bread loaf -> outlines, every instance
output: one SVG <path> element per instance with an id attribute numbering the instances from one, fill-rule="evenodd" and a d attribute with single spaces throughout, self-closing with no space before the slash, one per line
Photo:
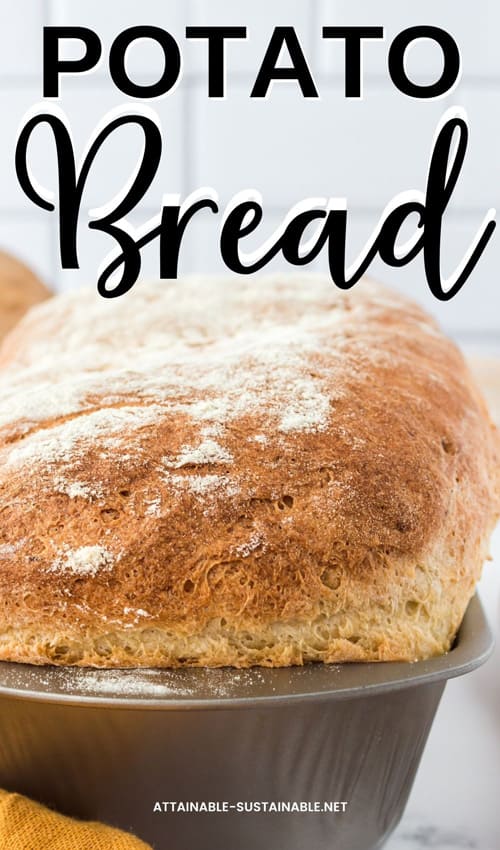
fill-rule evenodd
<path id="1" fill-rule="evenodd" d="M 30 312 L 6 340 L 0 358 L 0 658 L 22 662 L 101 666 L 285 666 L 308 662 L 420 660 L 449 650 L 480 573 L 499 507 L 498 436 L 458 349 L 418 306 L 368 281 L 343 294 L 321 277 L 271 278 L 141 283 L 124 298 L 106 302 L 91 289 L 54 298 Z"/>

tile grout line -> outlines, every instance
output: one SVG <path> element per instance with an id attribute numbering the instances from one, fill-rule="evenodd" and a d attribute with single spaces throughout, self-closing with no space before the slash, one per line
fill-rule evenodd
<path id="1" fill-rule="evenodd" d="M 49 259 L 51 270 L 50 281 L 47 281 L 48 285 L 56 291 L 60 290 L 60 273 L 58 263 L 57 229 L 55 225 L 54 214 L 52 214 L 48 223 Z M 53 5 L 52 0 L 43 0 L 42 17 L 43 26 L 50 26 L 53 22 Z"/>

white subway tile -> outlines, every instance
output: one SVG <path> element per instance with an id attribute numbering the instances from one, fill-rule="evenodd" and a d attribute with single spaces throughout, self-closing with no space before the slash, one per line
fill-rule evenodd
<path id="1" fill-rule="evenodd" d="M 163 193 L 186 193 L 206 184 L 218 190 L 222 209 L 233 193 L 252 187 L 263 193 L 265 217 L 258 230 L 242 243 L 247 251 L 257 246 L 278 226 L 288 208 L 305 197 L 346 196 L 350 212 L 348 242 L 351 259 L 368 237 L 386 203 L 397 193 L 409 188 L 425 188 L 429 154 L 436 125 L 448 104 L 463 104 L 469 114 L 469 151 L 444 226 L 443 269 L 448 274 L 463 254 L 488 207 L 500 207 L 500 166 L 498 161 L 500 52 L 495 43 L 500 17 L 500 7 L 490 0 L 472 6 L 451 0 L 424 0 L 416 6 L 384 0 L 375 5 L 367 0 L 279 0 L 251 5 L 241 0 L 177 0 L 120 0 L 115 9 L 99 0 L 49 0 L 50 23 L 93 27 L 102 39 L 106 56 L 97 74 L 63 79 L 60 105 L 68 114 L 78 155 L 100 118 L 127 99 L 110 82 L 106 55 L 116 34 L 127 27 L 145 23 L 166 28 L 177 38 L 183 54 L 185 78 L 170 96 L 148 103 L 160 116 L 165 141 L 162 164 L 152 188 L 130 219 L 137 226 L 159 210 Z M 14 169 L 14 152 L 21 116 L 41 98 L 41 49 L 44 4 L 19 0 L 0 9 L 0 107 L 3 113 L 0 140 L 0 243 L 32 264 L 50 284 L 55 274 L 59 288 L 96 283 L 98 266 L 114 245 L 113 239 L 88 229 L 87 208 L 109 201 L 128 176 L 140 152 L 139 135 L 128 132 L 109 140 L 94 166 L 84 198 L 80 227 L 80 271 L 61 270 L 55 250 L 57 240 L 55 216 L 33 207 L 19 188 Z M 463 84 L 445 100 L 423 103 L 406 97 L 393 88 L 387 74 L 387 48 L 395 34 L 405 27 L 421 23 L 445 27 L 456 37 L 463 55 Z M 390 269 L 376 260 L 371 274 L 416 298 L 453 334 L 497 332 L 500 291 L 495 283 L 500 259 L 500 239 L 496 233 L 463 291 L 449 303 L 439 303 L 428 290 L 420 258 L 404 269 Z M 266 101 L 250 100 L 250 91 L 274 26 L 294 25 L 316 77 L 322 99 L 306 102 L 294 83 L 276 83 Z M 365 52 L 365 99 L 345 101 L 343 86 L 343 45 L 321 39 L 321 26 L 374 24 L 386 26 L 386 44 L 367 44 Z M 185 40 L 185 25 L 247 25 L 248 41 L 227 44 L 228 94 L 224 101 L 207 99 L 206 44 Z M 219 256 L 220 217 L 201 211 L 189 225 L 182 246 L 179 273 L 229 273 Z M 163 56 L 151 42 L 135 44 L 128 55 L 130 75 L 147 84 L 162 72 Z M 36 178 L 51 189 L 56 185 L 53 144 L 48 132 L 33 141 L 32 160 Z M 409 73 L 423 83 L 440 73 L 440 55 L 431 44 L 421 43 L 408 56 Z M 143 250 L 143 277 L 159 276 L 158 241 Z M 280 255 L 265 271 L 291 270 Z M 306 270 L 326 270 L 324 255 Z M 75 45 L 65 45 L 64 56 L 75 56 Z M 19 81 L 33 74 L 33 85 Z"/>
<path id="2" fill-rule="evenodd" d="M 412 102 L 397 92 L 378 89 L 365 101 L 346 100 L 338 88 L 326 87 L 321 100 L 305 100 L 292 84 L 275 85 L 270 97 L 265 100 L 250 100 L 247 86 L 241 85 L 223 101 L 208 101 L 203 91 L 198 91 L 192 131 L 196 153 L 195 165 L 191 180 L 192 187 L 209 184 L 228 196 L 247 187 L 261 190 L 266 205 L 283 207 L 309 196 L 347 197 L 348 204 L 384 207 L 393 195 L 407 189 L 424 188 L 430 149 L 440 110 L 437 102 Z"/>
<path id="3" fill-rule="evenodd" d="M 459 3 L 454 0 L 420 0 L 419 4 L 379 0 L 376 4 L 366 0 L 320 0 L 319 29 L 324 26 L 384 26 L 386 42 L 367 42 L 363 53 L 365 74 L 387 75 L 387 51 L 395 36 L 406 28 L 419 25 L 429 25 L 443 28 L 453 36 L 461 51 L 463 74 L 465 79 L 472 75 L 500 74 L 500 56 L 497 43 L 497 34 L 500 23 L 500 8 L 494 0 L 481 0 L 478 4 Z M 438 46 L 428 41 L 422 41 L 408 51 L 408 72 L 415 81 L 424 84 L 439 76 L 442 66 L 441 52 Z M 325 41 L 318 49 L 318 64 L 324 71 L 343 74 L 344 64 L 343 43 L 334 41 Z"/>
<path id="4" fill-rule="evenodd" d="M 41 75 L 42 63 L 42 32 L 43 20 L 42 13 L 43 7 L 41 3 L 30 0 L 18 0 L 14 3 L 4 0 L 0 6 L 0 77 L 32 75 Z"/>
<path id="5" fill-rule="evenodd" d="M 0 91 L 0 108 L 2 115 L 2 125 L 0 135 L 0 208 L 15 208 L 24 211 L 28 214 L 34 210 L 31 203 L 27 200 L 20 187 L 15 173 L 15 151 L 19 131 L 23 117 L 29 108 L 40 100 L 41 92 L 36 86 L 18 88 L 5 88 Z"/>
<path id="6" fill-rule="evenodd" d="M 313 25 L 314 21 L 313 4 L 307 0 L 274 0 L 270 3 L 256 3 L 250 4 L 244 0 L 212 0 L 209 4 L 203 0 L 193 0 L 188 23 L 197 26 L 247 26 L 247 40 L 227 42 L 226 53 L 228 80 L 233 72 L 248 72 L 251 77 L 255 78 L 263 59 L 275 26 L 293 26 L 308 61 L 311 57 Z M 192 51 L 192 67 L 206 71 L 207 65 L 207 53 L 206 42 L 193 42 L 196 49 Z M 286 66 L 290 62 L 285 50 L 279 62 Z"/>
<path id="7" fill-rule="evenodd" d="M 468 149 L 461 174 L 454 193 L 453 208 L 477 208 L 485 212 L 490 207 L 496 207 L 500 212 L 500 158 L 498 153 L 500 129 L 500 94 L 497 87 L 482 91 L 463 85 L 456 101 L 465 108 L 468 117 L 469 135 Z"/>
<path id="8" fill-rule="evenodd" d="M 261 63 L 274 27 L 280 24 L 294 26 L 308 58 L 311 51 L 312 20 L 311 5 L 305 0 L 274 0 L 272 7 L 256 4 L 250 5 L 242 0 L 214 0 L 209 4 L 195 0 L 176 0 L 167 4 L 156 0 L 148 0 L 139 4 L 133 0 L 121 1 L 119 15 L 110 15 L 108 9 L 98 0 L 52 0 L 52 22 L 56 24 L 88 26 L 98 32 L 104 47 L 104 56 L 98 69 L 101 74 L 109 72 L 107 66 L 109 46 L 120 31 L 128 27 L 143 24 L 158 26 L 170 32 L 177 39 L 183 60 L 183 74 L 207 74 L 207 45 L 205 40 L 185 39 L 186 26 L 246 26 L 248 39 L 226 42 L 225 53 L 229 81 L 233 73 L 250 72 L 255 76 Z M 133 79 L 135 73 L 140 81 L 154 81 L 161 73 L 164 61 L 162 49 L 152 41 L 136 42 L 127 53 L 127 66 Z M 75 58 L 81 55 L 81 45 L 67 40 L 61 44 L 61 54 L 66 58 Z M 286 56 L 281 60 L 286 63 Z"/>

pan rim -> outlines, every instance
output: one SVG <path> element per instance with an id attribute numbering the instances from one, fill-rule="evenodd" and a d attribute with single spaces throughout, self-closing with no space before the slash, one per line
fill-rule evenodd
<path id="1" fill-rule="evenodd" d="M 274 668 L 253 668 L 249 670 L 189 668 L 156 672 L 156 682 L 161 685 L 162 674 L 169 683 L 176 678 L 181 689 L 160 697 L 148 691 L 146 678 L 144 693 L 134 694 L 92 692 L 85 684 L 85 677 L 105 676 L 116 671 L 81 668 L 41 667 L 10 662 L 0 662 L 0 699 L 12 699 L 72 706 L 130 710 L 193 710 L 242 709 L 290 705 L 306 701 L 331 701 L 361 698 L 445 681 L 471 672 L 487 661 L 494 649 L 494 639 L 477 593 L 470 601 L 453 648 L 446 654 L 414 663 L 402 662 L 352 663 L 340 665 L 311 664 L 300 667 Z M 77 668 L 80 683 L 68 688 L 64 678 L 75 674 Z M 211 678 L 225 685 L 221 693 L 211 688 Z M 143 671 L 133 669 L 125 672 L 140 677 Z"/>

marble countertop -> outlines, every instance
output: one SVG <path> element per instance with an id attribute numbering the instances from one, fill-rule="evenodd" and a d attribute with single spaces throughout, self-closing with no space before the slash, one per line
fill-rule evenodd
<path id="1" fill-rule="evenodd" d="M 482 668 L 464 677 L 448 682 L 439 708 L 403 819 L 383 850 L 500 850 L 500 527 L 493 538 L 492 561 L 486 564 L 480 584 L 480 595 L 498 643 L 493 656 Z"/>

